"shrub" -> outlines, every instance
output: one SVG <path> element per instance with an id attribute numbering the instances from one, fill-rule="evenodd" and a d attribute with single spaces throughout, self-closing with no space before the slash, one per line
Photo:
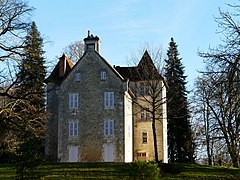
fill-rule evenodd
<path id="1" fill-rule="evenodd" d="M 131 176 L 134 176 L 134 179 L 152 179 L 150 180 L 158 179 L 159 177 L 159 169 L 157 164 L 156 163 L 152 163 L 144 161 L 136 161 L 131 164 Z"/>

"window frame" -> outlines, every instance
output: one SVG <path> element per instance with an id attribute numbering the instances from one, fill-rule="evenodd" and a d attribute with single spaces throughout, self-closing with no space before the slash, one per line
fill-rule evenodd
<path id="1" fill-rule="evenodd" d="M 151 118 L 151 113 L 147 110 L 143 108 L 141 108 L 139 117 L 140 119 L 140 121 L 149 121 L 153 118 Z"/>
<path id="2" fill-rule="evenodd" d="M 147 153 L 145 152 L 137 152 L 137 157 L 142 157 L 146 158 L 147 157 Z"/>
<path id="3" fill-rule="evenodd" d="M 77 72 L 76 74 L 75 72 L 74 81 L 78 83 L 79 82 L 80 82 L 81 73 L 79 72 Z"/>
<path id="4" fill-rule="evenodd" d="M 77 93 L 69 93 L 69 109 L 77 109 L 79 105 L 78 100 L 79 102 L 79 94 Z"/>
<path id="5" fill-rule="evenodd" d="M 69 121 L 68 124 L 69 137 L 71 138 L 72 137 L 77 137 L 79 134 L 79 122 L 77 121 Z"/>
<path id="6" fill-rule="evenodd" d="M 142 132 L 142 142 L 143 144 L 147 144 L 148 142 L 148 132 Z"/>
<path id="7" fill-rule="evenodd" d="M 102 70 L 101 72 L 100 70 L 100 79 L 103 80 L 103 81 L 107 79 L 107 71 L 106 70 Z"/>
<path id="8" fill-rule="evenodd" d="M 104 120 L 104 136 L 114 136 L 114 120 L 110 119 L 111 120 Z"/>
<path id="9" fill-rule="evenodd" d="M 104 92 L 104 108 L 107 109 L 113 109 L 115 105 L 115 93 L 112 91 L 108 91 L 110 92 Z"/>
<path id="10" fill-rule="evenodd" d="M 145 82 L 140 82 L 139 85 L 138 89 L 139 91 L 140 96 L 150 96 L 150 89 L 151 89 L 149 84 L 148 84 Z"/>

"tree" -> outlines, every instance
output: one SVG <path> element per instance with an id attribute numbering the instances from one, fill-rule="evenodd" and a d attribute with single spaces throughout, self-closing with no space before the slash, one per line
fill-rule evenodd
<path id="1" fill-rule="evenodd" d="M 17 75 L 19 83 L 15 86 L 17 97 L 22 97 L 23 99 L 14 110 L 16 112 L 21 116 L 22 123 L 20 127 L 21 127 L 21 133 L 19 134 L 18 141 L 20 142 L 19 147 L 17 152 L 19 156 L 17 160 L 18 167 L 17 170 L 20 170 L 20 174 L 24 171 L 24 167 L 29 167 L 27 166 L 30 162 L 32 168 L 35 161 L 39 161 L 43 157 L 44 133 L 44 128 L 46 119 L 45 114 L 45 106 L 44 85 L 44 81 L 46 73 L 45 62 L 43 56 L 44 52 L 42 48 L 43 48 L 43 41 L 34 21 L 30 28 L 26 37 L 24 52 L 25 56 L 23 58 L 19 68 L 19 72 Z"/>
<path id="2" fill-rule="evenodd" d="M 11 92 L 11 88 L 15 85 L 16 81 L 17 81 L 14 72 L 18 71 L 14 68 L 18 65 L 19 61 L 24 54 L 23 50 L 25 46 L 24 42 L 27 30 L 30 25 L 28 20 L 29 16 L 33 9 L 33 8 L 29 7 L 25 1 L 19 0 L 0 0 L 0 28 L 0 61 L 1 65 L 0 76 L 0 84 L 4 84 L 0 90 L 0 96 L 6 96 L 13 99 L 13 95 Z M 8 83 L 8 87 L 4 86 Z"/>
<path id="3" fill-rule="evenodd" d="M 213 103 L 215 94 L 216 93 L 215 86 L 216 84 L 214 74 L 211 78 L 210 74 L 208 75 L 203 75 L 197 79 L 195 85 L 194 100 L 193 105 L 194 103 L 194 114 L 197 116 L 194 122 L 195 126 L 197 125 L 200 129 L 195 131 L 198 133 L 197 142 L 199 142 L 200 150 L 201 148 L 200 154 L 207 153 L 206 155 L 208 163 L 208 165 L 221 164 L 225 165 L 229 165 L 229 155 L 226 154 L 227 150 L 226 144 L 224 141 L 224 137 L 222 132 L 218 124 L 216 117 L 212 112 L 208 104 L 209 102 Z M 218 92 L 218 87 L 217 90 Z"/>
<path id="4" fill-rule="evenodd" d="M 84 43 L 83 45 L 82 41 L 76 41 L 72 43 L 64 48 L 64 52 L 73 62 L 77 62 L 80 59 L 84 52 Z"/>
<path id="5" fill-rule="evenodd" d="M 187 96 L 187 91 L 185 86 L 186 84 L 186 76 L 184 76 L 184 68 L 181 62 L 181 58 L 179 58 L 179 54 L 177 49 L 177 45 L 172 37 L 169 44 L 169 48 L 167 52 L 167 56 L 165 68 L 165 75 L 168 86 L 167 95 L 167 106 L 168 128 L 168 145 L 169 145 L 168 149 L 170 162 L 189 162 L 194 163 L 194 146 L 192 136 L 191 128 L 189 120 L 189 114 Z"/>
<path id="6" fill-rule="evenodd" d="M 239 146 L 240 132 L 240 116 L 239 112 L 240 106 L 240 97 L 239 93 L 240 83 L 240 59 L 239 55 L 240 35 L 239 27 L 240 27 L 238 19 L 240 10 L 240 5 L 228 5 L 236 11 L 232 13 L 219 10 L 220 16 L 215 20 L 220 28 L 219 32 L 223 35 L 223 39 L 222 43 L 215 48 L 210 48 L 208 52 L 199 52 L 199 56 L 205 59 L 205 63 L 207 64 L 207 68 L 203 73 L 203 75 L 208 77 L 211 80 L 205 84 L 207 89 L 212 92 L 212 97 L 205 99 L 206 103 L 217 122 L 220 132 L 221 132 L 227 146 L 228 152 L 231 158 L 232 163 L 234 167 L 239 167 L 239 156 L 240 150 Z"/>
<path id="7" fill-rule="evenodd" d="M 24 35 L 25 37 L 26 30 L 29 26 L 29 24 L 27 20 L 27 17 L 32 10 L 34 8 L 30 8 L 26 2 L 19 0 L 0 0 L 0 18 L 1 16 L 0 23 L 0 61 L 4 61 L 7 59 L 16 59 L 16 55 L 22 55 L 22 50 L 24 46 L 23 41 L 22 42 Z"/>
<path id="8" fill-rule="evenodd" d="M 25 43 L 24 54 L 25 54 L 19 67 L 19 72 L 17 75 L 20 92 L 17 95 L 21 97 L 23 94 L 24 98 L 26 96 L 30 96 L 29 101 L 30 99 L 32 103 L 38 107 L 37 109 L 43 109 L 45 101 L 44 96 L 44 81 L 46 74 L 45 61 L 43 57 L 44 52 L 42 48 L 43 48 L 43 41 L 35 23 L 33 21 L 30 29 L 27 34 Z"/>
<path id="9" fill-rule="evenodd" d="M 19 61 L 24 54 L 23 50 L 25 46 L 24 42 L 27 30 L 30 24 L 28 20 L 29 16 L 33 9 L 28 6 L 27 2 L 19 0 L 0 0 L 0 53 L 0 101 L 1 99 L 0 108 L 0 124 L 1 128 L 0 135 L 0 152 L 1 160 L 4 159 L 3 155 L 7 153 L 8 157 L 12 156 L 10 154 L 14 153 L 18 142 L 14 141 L 15 140 L 19 131 L 19 127 L 20 121 L 16 121 L 21 118 L 18 113 L 12 111 L 20 101 L 21 101 L 22 97 L 17 97 L 15 93 L 15 87 L 18 81 L 16 75 L 17 70 L 16 66 L 18 65 Z M 5 158 L 7 161 L 14 161 L 13 157 L 9 158 Z"/>
<path id="10" fill-rule="evenodd" d="M 195 118 L 194 125 L 199 127 L 195 130 L 195 133 L 197 133 L 196 142 L 198 142 L 198 144 L 200 151 L 199 153 L 202 154 L 206 153 L 208 165 L 212 165 L 215 163 L 214 160 L 214 156 L 216 156 L 215 152 L 217 152 L 221 151 L 222 147 L 220 148 L 215 146 L 220 142 L 222 138 L 221 134 L 218 133 L 219 129 L 217 125 L 214 117 L 210 112 L 210 108 L 207 106 L 206 99 L 210 99 L 212 95 L 213 95 L 211 90 L 207 88 L 207 84 L 209 80 L 210 79 L 206 76 L 204 77 L 198 77 L 195 83 L 195 89 L 193 97 L 193 101 L 192 104 L 194 104 L 193 111 L 194 116 L 195 114 Z M 215 147 L 218 148 L 218 149 L 215 149 Z M 201 157 L 204 158 L 204 156 Z M 204 161 L 204 159 L 201 160 Z"/>

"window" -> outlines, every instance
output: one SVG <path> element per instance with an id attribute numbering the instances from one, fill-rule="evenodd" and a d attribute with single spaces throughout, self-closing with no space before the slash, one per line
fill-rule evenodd
<path id="1" fill-rule="evenodd" d="M 114 92 L 105 92 L 104 95 L 104 107 L 107 108 L 113 108 L 114 106 Z"/>
<path id="2" fill-rule="evenodd" d="M 150 88 L 149 84 L 143 83 L 143 82 L 139 84 L 139 92 L 141 96 L 150 95 Z"/>
<path id="3" fill-rule="evenodd" d="M 142 143 L 147 143 L 148 141 L 148 136 L 147 132 L 142 132 Z"/>
<path id="4" fill-rule="evenodd" d="M 71 121 L 73 122 L 69 122 L 69 137 L 74 136 L 78 136 L 78 122 Z"/>
<path id="5" fill-rule="evenodd" d="M 78 108 L 78 94 L 76 93 L 71 93 L 73 94 L 69 94 L 69 107 L 70 109 L 74 109 Z"/>
<path id="6" fill-rule="evenodd" d="M 145 118 L 145 110 L 143 109 L 141 109 L 140 116 L 140 120 L 144 120 Z"/>
<path id="7" fill-rule="evenodd" d="M 75 82 L 80 82 L 80 73 L 76 73 L 75 76 Z"/>
<path id="8" fill-rule="evenodd" d="M 107 136 L 114 135 L 114 120 L 108 120 L 104 121 L 104 135 Z"/>
<path id="9" fill-rule="evenodd" d="M 146 112 L 146 120 L 150 120 L 150 113 L 148 112 Z"/>
<path id="10" fill-rule="evenodd" d="M 146 121 L 151 120 L 151 113 L 146 110 L 142 109 L 141 110 L 140 115 L 140 119 L 141 121 L 145 121 L 146 119 Z"/>
<path id="11" fill-rule="evenodd" d="M 107 72 L 106 71 L 102 71 L 100 72 L 101 78 L 101 80 L 106 80 L 107 76 Z"/>
<path id="12" fill-rule="evenodd" d="M 137 155 L 139 157 L 146 157 L 146 152 L 138 152 Z"/>

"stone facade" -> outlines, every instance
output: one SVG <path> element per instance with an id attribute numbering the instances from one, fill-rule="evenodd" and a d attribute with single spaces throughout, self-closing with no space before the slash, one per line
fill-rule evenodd
<path id="1" fill-rule="evenodd" d="M 47 86 L 47 108 L 48 118 L 46 136 L 46 145 L 45 149 L 46 159 L 64 162 L 106 162 L 110 161 L 115 162 L 131 162 L 134 160 L 142 159 L 137 155 L 142 152 L 147 152 L 146 160 L 153 160 L 154 158 L 151 124 L 151 120 L 144 122 L 139 122 L 139 114 L 135 112 L 139 111 L 133 103 L 133 98 L 134 94 L 131 90 L 131 79 L 124 75 L 120 69 L 113 67 L 99 54 L 99 37 L 90 35 L 90 31 L 88 37 L 84 39 L 85 45 L 85 53 L 75 65 L 64 55 L 60 58 L 59 62 L 51 74 L 46 80 Z M 166 126 L 161 124 L 157 125 L 159 141 L 158 143 L 159 149 L 159 158 L 166 162 L 167 158 L 164 160 L 167 150 L 163 147 L 167 146 L 163 140 L 166 135 L 165 130 Z M 147 144 L 142 142 L 142 132 L 147 132 L 148 136 Z"/>

